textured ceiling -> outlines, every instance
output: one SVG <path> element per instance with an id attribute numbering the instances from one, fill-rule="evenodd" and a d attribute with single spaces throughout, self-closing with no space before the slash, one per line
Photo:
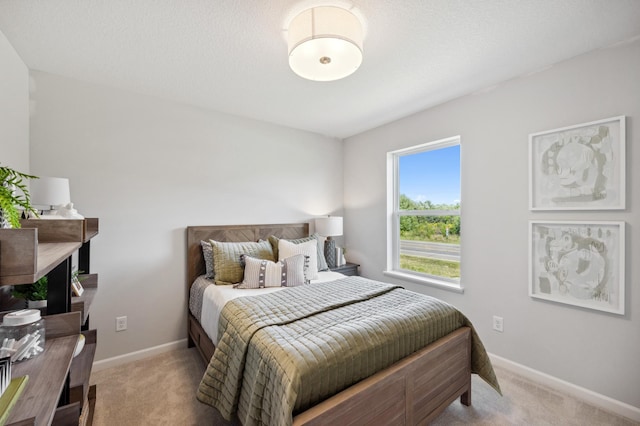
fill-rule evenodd
<path id="1" fill-rule="evenodd" d="M 212 109 L 336 137 L 348 137 L 459 96 L 492 86 L 502 81 L 540 69 L 576 55 L 640 36 L 640 0 L 363 0 L 357 1 L 221 0 L 0 0 L 0 29 L 30 69 L 138 92 Z M 285 24 L 300 10 L 327 3 L 349 8 L 365 22 L 364 60 L 358 72 L 336 82 L 315 82 L 301 79 L 288 68 Z"/>

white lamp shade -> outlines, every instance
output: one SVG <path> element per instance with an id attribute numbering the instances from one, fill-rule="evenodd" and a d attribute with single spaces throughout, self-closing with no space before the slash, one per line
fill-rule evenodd
<path id="1" fill-rule="evenodd" d="M 304 78 L 317 81 L 330 81 L 343 78 L 355 72 L 363 61 L 363 33 L 362 26 L 357 17 L 347 10 L 336 7 L 324 6 L 305 10 L 294 18 L 288 28 L 288 41 L 289 65 L 294 72 Z"/>
<path id="2" fill-rule="evenodd" d="M 339 236 L 343 234 L 343 217 L 330 217 L 316 218 L 315 221 L 316 231 L 319 235 L 327 237 L 332 236 Z"/>
<path id="3" fill-rule="evenodd" d="M 48 209 L 52 206 L 62 205 L 70 203 L 70 196 L 69 181 L 67 178 L 47 177 L 41 177 L 38 179 L 34 179 L 30 181 L 30 197 L 32 205 Z"/>

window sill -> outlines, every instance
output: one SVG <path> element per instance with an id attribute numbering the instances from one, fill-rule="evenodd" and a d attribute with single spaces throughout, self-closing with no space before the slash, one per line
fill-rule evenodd
<path id="1" fill-rule="evenodd" d="M 383 274 L 390 277 L 412 282 L 415 283 L 445 290 L 453 292 L 462 294 L 464 293 L 464 289 L 462 285 L 440 280 L 435 278 L 425 277 L 397 271 L 383 271 Z"/>

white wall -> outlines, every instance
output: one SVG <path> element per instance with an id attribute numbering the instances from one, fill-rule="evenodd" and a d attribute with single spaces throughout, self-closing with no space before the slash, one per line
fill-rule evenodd
<path id="1" fill-rule="evenodd" d="M 539 73 L 506 82 L 493 90 L 461 98 L 345 140 L 345 236 L 350 260 L 362 263 L 361 273 L 371 278 L 390 281 L 382 272 L 386 263 L 386 151 L 461 134 L 462 148 L 462 278 L 465 291 L 463 295 L 396 280 L 407 288 L 438 297 L 456 305 L 474 322 L 488 350 L 499 356 L 631 405 L 640 408 L 640 291 L 637 286 L 640 275 L 640 199 L 639 195 L 640 133 L 640 41 L 573 58 Z M 528 208 L 528 134 L 620 115 L 627 115 L 627 207 L 626 211 L 592 212 L 530 212 Z M 530 219 L 622 220 L 627 223 L 626 246 L 626 314 L 622 316 L 530 299 L 528 295 L 528 223 Z M 490 330 L 492 315 L 504 316 L 504 334 Z"/>
<path id="2" fill-rule="evenodd" d="M 29 74 L 28 69 L 1 31 L 0 33 L 0 164 L 25 173 L 29 173 L 29 100 L 28 96 L 29 86 Z"/>
<path id="3" fill-rule="evenodd" d="M 100 235 L 92 241 L 92 272 L 99 272 L 99 292 L 91 311 L 91 326 L 98 329 L 98 360 L 167 343 L 186 337 L 185 227 L 191 225 L 209 225 L 302 222 L 314 216 L 341 210 L 343 197 L 342 143 L 337 140 L 269 124 L 222 114 L 133 93 L 80 82 L 40 72 L 32 72 L 35 85 L 31 95 L 36 108 L 31 123 L 31 171 L 39 175 L 70 177 L 72 199 L 82 215 L 100 218 Z M 128 331 L 115 333 L 115 316 L 128 316 Z"/>

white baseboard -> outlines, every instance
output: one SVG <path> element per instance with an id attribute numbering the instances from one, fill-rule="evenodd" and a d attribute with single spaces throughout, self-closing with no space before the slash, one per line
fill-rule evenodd
<path id="1" fill-rule="evenodd" d="M 640 423 L 640 408 L 622 402 L 565 381 L 493 354 L 489 354 L 491 360 L 494 365 L 561 392 L 600 408 Z M 173 342 L 110 358 L 94 362 L 92 371 L 99 371 L 174 350 L 182 349 L 187 347 L 187 338 Z"/>
<path id="2" fill-rule="evenodd" d="M 114 357 L 94 362 L 93 365 L 92 371 L 98 371 L 113 367 L 119 366 L 123 364 L 157 355 L 163 353 L 179 349 L 187 348 L 187 339 L 182 339 L 180 340 L 153 347 Z"/>
<path id="3" fill-rule="evenodd" d="M 499 367 L 556 390 L 564 393 L 602 409 L 625 417 L 640 423 L 640 408 L 622 402 L 565 381 L 493 354 L 489 355 L 494 366 Z"/>

